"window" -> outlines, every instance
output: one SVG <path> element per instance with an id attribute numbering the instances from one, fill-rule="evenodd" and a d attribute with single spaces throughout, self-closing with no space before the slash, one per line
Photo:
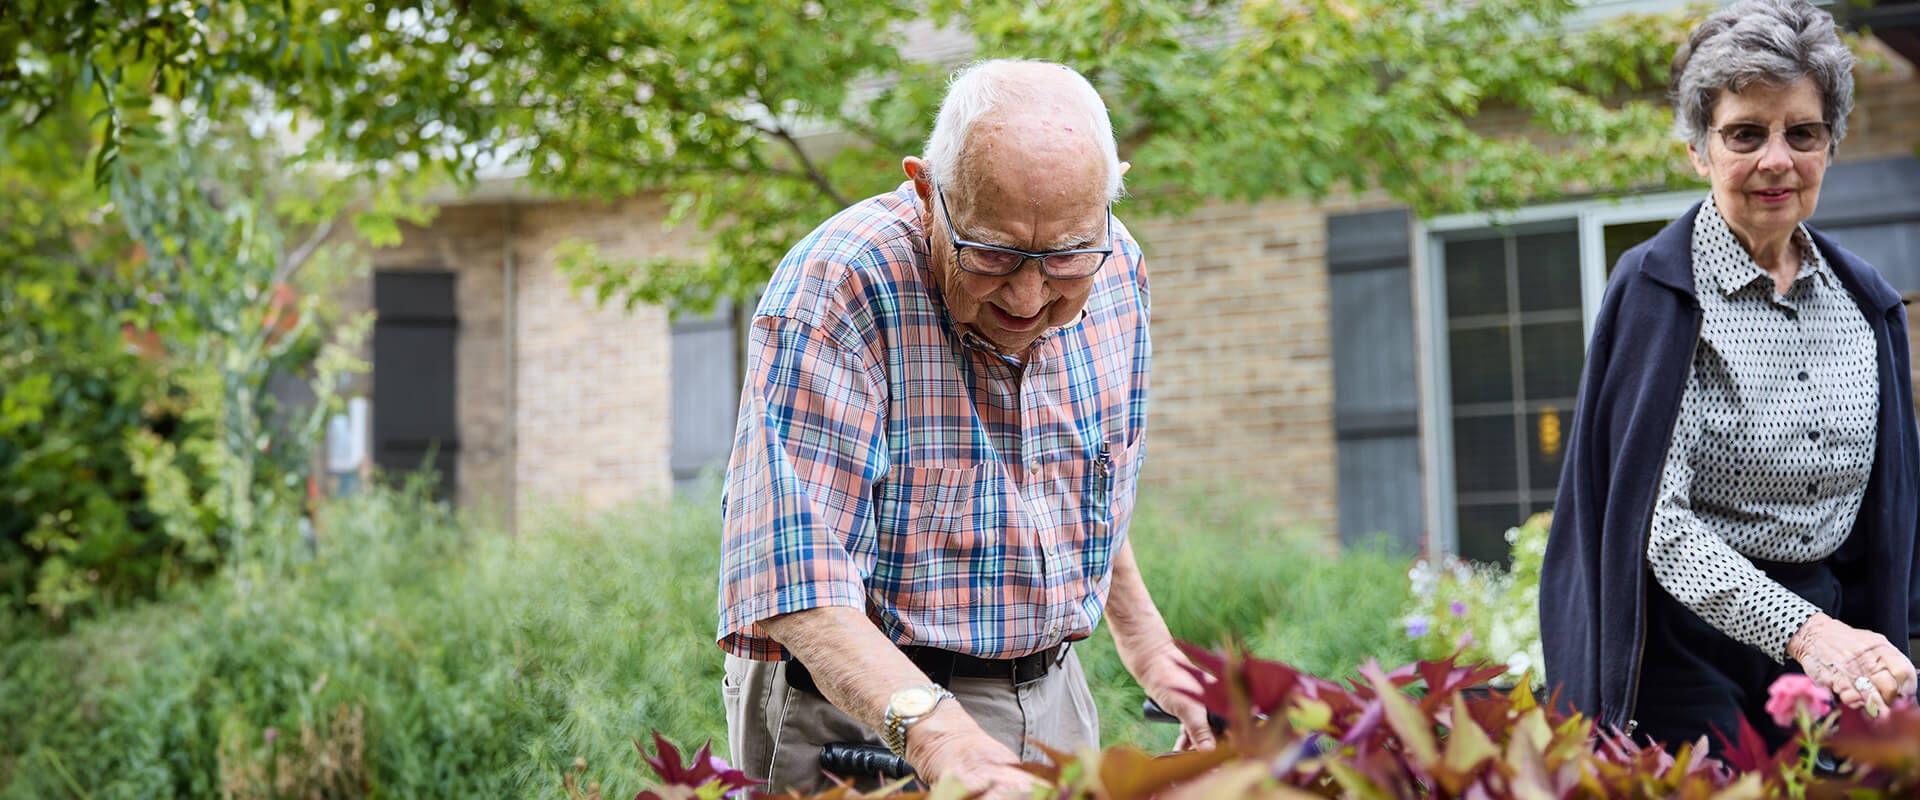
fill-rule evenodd
<path id="1" fill-rule="evenodd" d="M 1420 346 L 1426 370 L 1421 411 L 1429 550 L 1452 552 L 1480 561 L 1501 562 L 1508 558 L 1504 530 L 1553 505 L 1564 455 L 1564 438 L 1576 403 L 1586 341 L 1611 265 L 1625 250 L 1653 235 L 1701 197 L 1692 192 L 1622 200 L 1555 205 L 1505 214 L 1458 215 L 1425 221 L 1415 257 L 1422 321 Z"/>

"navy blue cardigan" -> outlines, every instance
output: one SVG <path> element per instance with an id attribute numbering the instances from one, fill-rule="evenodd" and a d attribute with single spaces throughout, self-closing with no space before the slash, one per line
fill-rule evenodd
<path id="1" fill-rule="evenodd" d="M 1625 729 L 1634 712 L 1645 632 L 1646 592 L 1652 577 L 1645 560 L 1652 509 L 1703 317 L 1694 292 L 1690 243 L 1698 206 L 1620 258 L 1609 281 L 1588 350 L 1557 497 L 1539 592 L 1546 679 L 1561 691 L 1561 702 L 1609 727 Z M 1920 595 L 1915 595 L 1916 519 L 1920 503 L 1920 449 L 1912 398 L 1906 318 L 1899 296 L 1874 268 L 1815 231 L 1813 242 L 1861 309 L 1876 341 L 1880 394 L 1876 456 L 1859 514 L 1846 544 L 1829 560 L 1846 589 L 1839 620 L 1882 633 L 1904 651 L 1920 615 Z"/>

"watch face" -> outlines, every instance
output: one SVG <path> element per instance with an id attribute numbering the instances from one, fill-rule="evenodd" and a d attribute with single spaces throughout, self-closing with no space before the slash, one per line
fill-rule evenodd
<path id="1" fill-rule="evenodd" d="M 935 694 L 927 687 L 911 687 L 896 692 L 891 699 L 890 706 L 896 715 L 905 718 L 917 717 L 929 713 L 935 705 Z"/>

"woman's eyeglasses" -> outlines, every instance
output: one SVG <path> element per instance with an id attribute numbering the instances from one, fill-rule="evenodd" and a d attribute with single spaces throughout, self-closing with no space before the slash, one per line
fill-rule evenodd
<path id="1" fill-rule="evenodd" d="M 1773 129 L 1756 123 L 1733 123 L 1708 129 L 1720 135 L 1726 148 L 1732 152 L 1744 154 L 1756 152 L 1764 147 L 1772 136 Z M 1803 122 L 1786 127 L 1781 133 L 1790 149 L 1801 152 L 1813 152 L 1826 149 L 1831 141 L 1831 128 L 1826 122 Z"/>

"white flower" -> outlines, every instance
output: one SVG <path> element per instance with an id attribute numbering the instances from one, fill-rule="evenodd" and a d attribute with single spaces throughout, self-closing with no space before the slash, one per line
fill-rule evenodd
<path id="1" fill-rule="evenodd" d="M 1507 659 L 1508 673 L 1517 677 L 1526 673 L 1532 667 L 1532 658 L 1526 651 L 1522 650 L 1514 653 Z"/>

